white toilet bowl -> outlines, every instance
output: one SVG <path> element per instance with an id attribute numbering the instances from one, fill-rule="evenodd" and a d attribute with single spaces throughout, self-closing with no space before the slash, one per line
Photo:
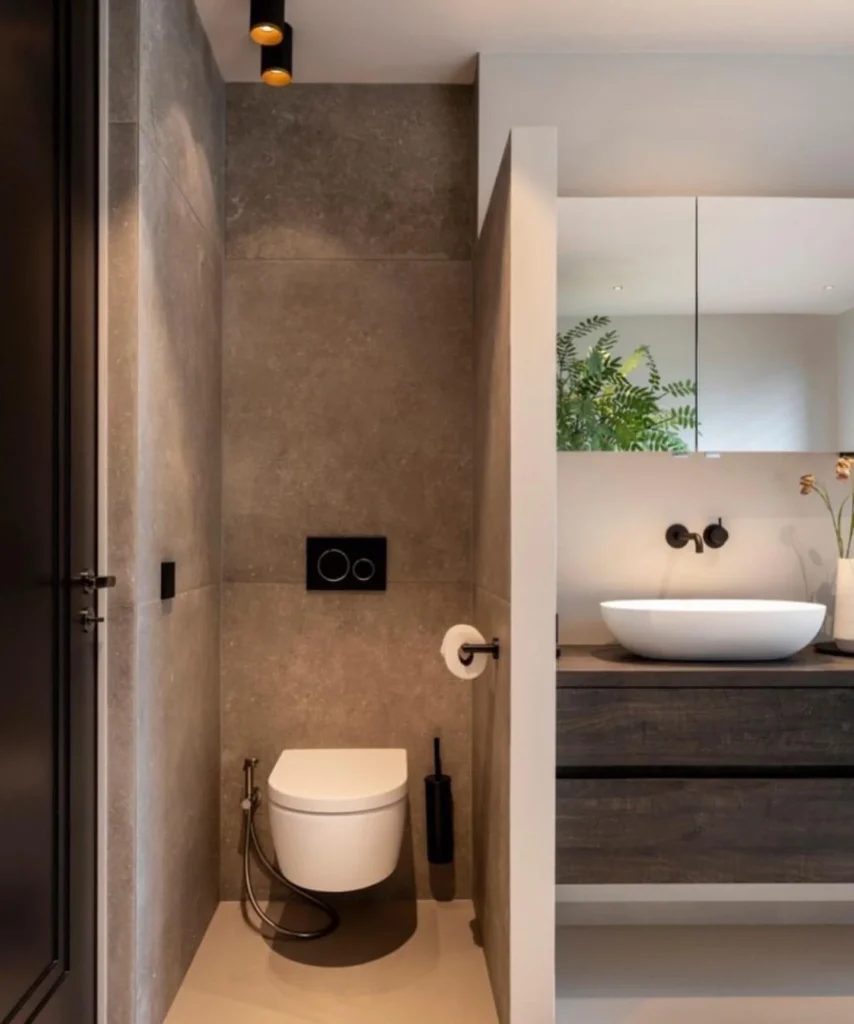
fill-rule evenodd
<path id="1" fill-rule="evenodd" d="M 276 855 L 281 874 L 300 887 L 323 892 L 347 892 L 375 885 L 393 873 L 400 854 L 406 815 L 407 777 L 407 751 L 400 749 L 305 749 L 283 751 L 268 779 L 269 816 Z"/>

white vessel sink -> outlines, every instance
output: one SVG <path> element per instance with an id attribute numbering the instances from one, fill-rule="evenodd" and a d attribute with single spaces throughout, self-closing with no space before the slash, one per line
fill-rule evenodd
<path id="1" fill-rule="evenodd" d="M 683 599 L 609 601 L 600 603 L 604 621 L 618 642 L 629 651 L 650 659 L 688 661 L 761 661 L 783 659 L 796 653 L 813 641 L 821 629 L 826 613 L 826 606 L 810 603 L 763 600 Z"/>

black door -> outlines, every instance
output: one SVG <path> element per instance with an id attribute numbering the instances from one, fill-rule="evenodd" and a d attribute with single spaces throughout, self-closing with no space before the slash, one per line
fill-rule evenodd
<path id="1" fill-rule="evenodd" d="M 97 107 L 96 103 L 97 35 L 94 0 L 0 0 L 0 475 L 0 1023 L 89 1024 L 95 1020 L 96 679 L 95 668 L 97 629 L 85 630 L 80 614 L 97 604 L 74 578 L 95 559 Z"/>

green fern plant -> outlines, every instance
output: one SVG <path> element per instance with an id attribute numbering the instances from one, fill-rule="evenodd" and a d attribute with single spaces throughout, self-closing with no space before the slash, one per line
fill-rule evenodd
<path id="1" fill-rule="evenodd" d="M 619 340 L 618 332 L 610 327 L 610 317 L 594 316 L 557 335 L 557 446 L 559 451 L 623 451 L 684 452 L 689 449 L 680 435 L 684 431 L 697 429 L 696 384 L 691 379 L 665 383 L 648 346 L 638 346 L 625 360 L 613 351 Z M 578 343 L 597 332 L 601 335 L 582 355 Z M 647 384 L 634 383 L 629 376 L 639 370 L 646 370 Z M 673 398 L 693 401 L 662 409 L 662 401 Z"/>

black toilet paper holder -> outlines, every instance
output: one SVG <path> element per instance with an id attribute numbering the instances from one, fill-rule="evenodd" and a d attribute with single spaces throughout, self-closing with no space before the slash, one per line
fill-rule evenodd
<path id="1" fill-rule="evenodd" d="M 460 662 L 466 666 L 470 665 L 474 659 L 475 654 L 480 653 L 484 653 L 491 654 L 494 660 L 498 660 L 500 652 L 500 644 L 498 638 L 493 638 L 492 643 L 475 644 L 477 643 L 465 643 L 460 646 L 458 654 Z"/>

